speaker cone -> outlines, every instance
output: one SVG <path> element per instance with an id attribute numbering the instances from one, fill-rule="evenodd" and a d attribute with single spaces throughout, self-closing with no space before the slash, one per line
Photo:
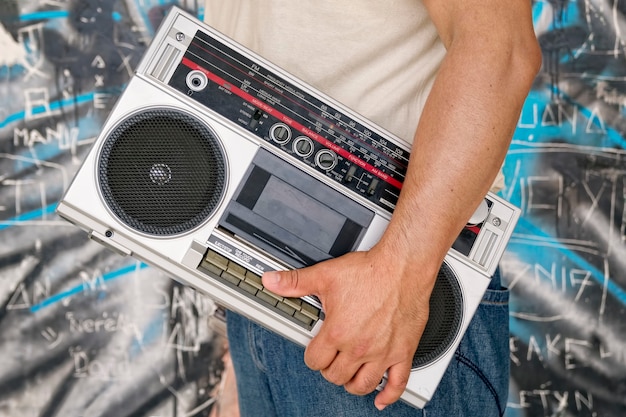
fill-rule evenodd
<path id="1" fill-rule="evenodd" d="M 463 314 L 463 300 L 461 288 L 455 273 L 445 262 L 439 272 L 430 300 L 430 308 L 429 319 L 413 359 L 412 367 L 415 369 L 429 364 L 441 357 L 454 342 L 460 330 Z"/>
<path id="2" fill-rule="evenodd" d="M 109 208 L 124 223 L 135 230 L 152 235 L 166 236 L 183 233 L 193 229 L 205 221 L 219 205 L 224 192 L 226 171 L 223 151 L 213 132 L 201 120 L 182 112 L 165 108 L 156 108 L 137 113 L 121 121 L 105 139 L 98 162 L 98 175 L 101 192 Z"/>

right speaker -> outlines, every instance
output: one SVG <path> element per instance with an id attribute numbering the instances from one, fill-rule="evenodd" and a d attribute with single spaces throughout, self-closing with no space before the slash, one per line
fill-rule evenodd
<path id="1" fill-rule="evenodd" d="M 453 347 L 456 339 L 460 332 L 463 318 L 463 294 L 457 277 L 449 265 L 445 261 L 438 274 L 431 296 L 429 318 L 413 360 L 412 369 L 419 369 L 437 360 Z"/>

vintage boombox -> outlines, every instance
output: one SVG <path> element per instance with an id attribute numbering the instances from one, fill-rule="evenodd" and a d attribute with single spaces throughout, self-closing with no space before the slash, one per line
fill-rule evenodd
<path id="1" fill-rule="evenodd" d="M 238 312 L 297 343 L 305 346 L 323 324 L 324 312 L 316 297 L 284 298 L 265 290 L 260 278 L 264 271 L 303 267 L 353 251 L 372 248 L 386 228 L 399 195 L 407 167 L 410 145 L 179 9 L 173 8 L 168 14 L 57 209 L 60 215 L 88 232 L 91 238 L 124 255 L 131 255 L 172 275 L 176 279 L 210 296 L 218 304 Z M 430 302 L 431 316 L 414 358 L 413 369 L 402 400 L 421 408 L 432 396 L 495 271 L 519 215 L 519 209 L 490 193 L 450 250 L 441 269 Z"/>

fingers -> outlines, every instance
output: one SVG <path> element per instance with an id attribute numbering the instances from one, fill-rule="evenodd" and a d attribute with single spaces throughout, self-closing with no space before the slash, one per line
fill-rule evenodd
<path id="1" fill-rule="evenodd" d="M 329 382 L 339 386 L 343 386 L 350 393 L 356 395 L 365 395 L 370 393 L 376 389 L 381 382 L 384 371 L 382 367 L 366 364 L 353 360 L 350 355 L 344 352 L 338 352 L 328 366 L 319 370 L 323 377 Z"/>
<path id="2" fill-rule="evenodd" d="M 388 371 L 386 384 L 382 391 L 375 397 L 375 405 L 377 409 L 382 410 L 387 406 L 397 401 L 405 390 L 409 379 L 411 367 L 411 362 L 404 362 L 392 366 Z"/>
<path id="3" fill-rule="evenodd" d="M 306 365 L 312 370 L 319 371 L 327 369 L 334 361 L 338 354 L 337 348 L 331 343 L 326 342 L 322 336 L 319 335 L 313 338 L 305 350 L 304 360 Z"/>
<path id="4" fill-rule="evenodd" d="M 364 341 L 357 342 L 354 337 L 349 337 L 349 344 L 341 343 L 341 337 L 349 333 L 349 329 L 344 328 L 343 323 L 336 323 L 330 316 L 322 327 L 318 335 L 312 339 L 305 351 L 304 360 L 308 367 L 313 370 L 319 370 L 325 379 L 336 385 L 344 385 L 348 391 L 352 392 L 348 385 L 357 377 L 358 382 L 352 384 L 355 388 L 353 393 L 361 395 L 371 392 L 375 389 L 386 369 L 382 362 L 378 362 L 380 369 L 370 364 L 372 357 L 370 353 L 371 344 Z"/>
<path id="5" fill-rule="evenodd" d="M 384 374 L 385 369 L 378 364 L 369 363 L 362 366 L 350 381 L 344 384 L 345 389 L 349 392 L 356 395 L 365 395 L 374 391 L 380 384 Z"/>
<path id="6" fill-rule="evenodd" d="M 317 287 L 314 280 L 309 280 L 308 277 L 310 275 L 309 268 L 303 268 L 303 269 L 280 271 L 272 271 L 264 273 L 262 277 L 263 285 L 270 291 L 285 297 L 302 297 L 308 295 L 315 294 Z"/>
<path id="7" fill-rule="evenodd" d="M 320 370 L 323 377 L 328 381 L 339 386 L 346 386 L 356 375 L 361 367 L 361 363 L 350 359 L 349 355 L 344 352 L 339 352 L 328 366 Z M 368 392 L 361 393 L 360 391 L 358 392 L 351 392 L 360 396 Z M 371 392 L 375 387 L 373 388 L 368 391 Z"/>
<path id="8" fill-rule="evenodd" d="M 329 366 L 321 371 L 323 377 L 330 382 L 336 385 L 342 386 L 350 393 L 356 395 L 366 395 L 374 391 L 380 384 L 386 370 L 378 364 L 368 363 L 361 365 L 356 365 L 347 353 L 339 352 Z M 396 364 L 387 370 L 387 379 L 384 389 L 375 397 L 375 406 L 380 410 L 400 399 L 407 386 L 411 368 L 411 363 L 405 364 Z"/>
<path id="9" fill-rule="evenodd" d="M 281 271 L 269 271 L 264 273 L 262 277 L 263 285 L 270 291 L 285 297 L 301 297 L 309 295 L 315 295 L 322 298 L 323 292 L 329 290 L 332 282 L 337 274 L 333 272 L 332 264 L 336 261 L 333 259 L 310 266 L 298 269 Z"/>

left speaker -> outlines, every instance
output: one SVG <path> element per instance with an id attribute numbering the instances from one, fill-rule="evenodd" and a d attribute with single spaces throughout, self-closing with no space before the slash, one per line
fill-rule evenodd
<path id="1" fill-rule="evenodd" d="M 99 154 L 97 172 L 100 192 L 109 209 L 124 224 L 137 231 L 151 235 L 166 236 L 181 234 L 194 229 L 205 221 L 219 205 L 225 189 L 226 175 L 226 162 L 223 150 L 212 130 L 198 118 L 177 110 L 165 108 L 154 108 L 137 112 L 122 120 L 107 135 Z"/>

